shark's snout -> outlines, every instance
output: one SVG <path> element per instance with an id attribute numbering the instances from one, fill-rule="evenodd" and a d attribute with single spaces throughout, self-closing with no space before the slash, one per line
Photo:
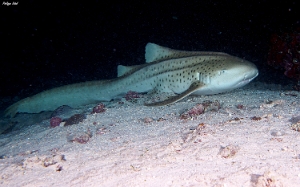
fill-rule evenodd
<path id="1" fill-rule="evenodd" d="M 252 73 L 253 72 L 245 74 L 244 79 L 237 84 L 240 86 L 242 86 L 247 84 L 253 80 L 253 79 L 257 77 L 259 73 L 258 72 L 257 70 L 256 72 Z"/>
<path id="2" fill-rule="evenodd" d="M 253 79 L 257 77 L 259 73 L 258 74 L 258 70 L 254 64 L 251 63 L 247 64 L 249 63 L 245 64 L 242 68 L 241 66 L 241 71 L 243 72 L 243 76 L 237 81 L 237 85 L 234 87 L 238 88 L 236 87 L 241 87 L 247 84 L 253 80 Z M 239 76 L 237 75 L 236 77 L 238 78 Z"/>
<path id="3" fill-rule="evenodd" d="M 254 79 L 254 78 L 258 76 L 259 72 L 258 74 L 258 71 L 256 67 L 254 69 L 253 67 L 250 71 L 249 69 L 247 73 L 246 71 L 244 78 L 244 81 L 248 81 L 249 79 L 249 82 Z"/>

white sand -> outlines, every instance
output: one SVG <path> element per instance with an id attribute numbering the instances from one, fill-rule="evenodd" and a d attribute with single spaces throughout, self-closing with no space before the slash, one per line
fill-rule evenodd
<path id="1" fill-rule="evenodd" d="M 281 90 L 277 86 L 257 83 L 252 83 L 247 86 L 229 93 L 211 96 L 190 97 L 169 106 L 159 107 L 146 107 L 141 104 L 145 101 L 149 101 L 149 96 L 145 95 L 135 103 L 126 101 L 122 105 L 115 101 L 106 104 L 108 110 L 104 113 L 86 115 L 85 121 L 73 126 L 50 128 L 49 119 L 0 136 L 0 186 L 138 186 L 263 186 L 300 186 L 300 133 L 291 129 L 294 119 L 300 119 L 300 92 Z M 192 119 L 180 119 L 180 114 L 199 103 L 206 100 L 214 101 L 218 100 L 221 105 L 220 111 L 209 111 Z M 82 135 L 86 137 L 92 136 L 86 144 L 67 141 Z M 15 120 L 30 120 L 30 115 L 19 115 Z M 145 118 L 151 118 L 150 123 L 145 123 Z M 242 109 L 236 108 L 238 104 L 244 105 Z M 84 109 L 91 111 L 91 105 Z"/>

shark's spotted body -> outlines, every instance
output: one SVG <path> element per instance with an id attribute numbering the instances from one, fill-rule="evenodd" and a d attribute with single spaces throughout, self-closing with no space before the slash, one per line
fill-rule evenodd
<path id="1" fill-rule="evenodd" d="M 10 106 L 6 111 L 6 116 L 15 116 L 17 112 L 36 113 L 43 111 L 51 111 L 62 105 L 68 105 L 72 107 L 76 107 L 101 101 L 108 101 L 129 91 L 144 92 L 148 92 L 154 90 L 160 92 L 170 92 L 180 94 L 160 102 L 145 104 L 148 106 L 159 106 L 169 104 L 177 101 L 191 94 L 200 95 L 215 94 L 225 92 L 246 85 L 258 75 L 258 71 L 255 65 L 245 60 L 223 53 L 216 52 L 184 51 L 173 50 L 168 48 L 162 47 L 152 43 L 148 43 L 146 47 L 146 64 L 128 67 L 122 66 L 118 66 L 118 78 L 110 80 L 84 82 L 60 87 L 45 91 L 31 97 L 26 98 Z"/>

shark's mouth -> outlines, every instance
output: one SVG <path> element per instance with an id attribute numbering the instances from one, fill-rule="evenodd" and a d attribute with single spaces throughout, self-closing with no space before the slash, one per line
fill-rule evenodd
<path id="1" fill-rule="evenodd" d="M 247 78 L 247 76 L 243 77 L 245 78 L 237 84 L 237 87 L 240 87 L 245 85 L 252 81 L 252 80 L 258 76 L 258 73 L 256 73 L 256 75 L 250 78 Z"/>

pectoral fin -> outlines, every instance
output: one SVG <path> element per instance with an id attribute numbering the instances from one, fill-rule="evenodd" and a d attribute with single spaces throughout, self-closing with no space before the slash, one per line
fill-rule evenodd
<path id="1" fill-rule="evenodd" d="M 145 103 L 145 106 L 162 106 L 166 105 L 171 104 L 180 100 L 184 98 L 185 97 L 186 97 L 195 91 L 199 89 L 205 85 L 205 84 L 199 81 L 192 83 L 188 89 L 180 94 L 169 98 L 163 101 L 156 102 L 152 103 Z"/>

